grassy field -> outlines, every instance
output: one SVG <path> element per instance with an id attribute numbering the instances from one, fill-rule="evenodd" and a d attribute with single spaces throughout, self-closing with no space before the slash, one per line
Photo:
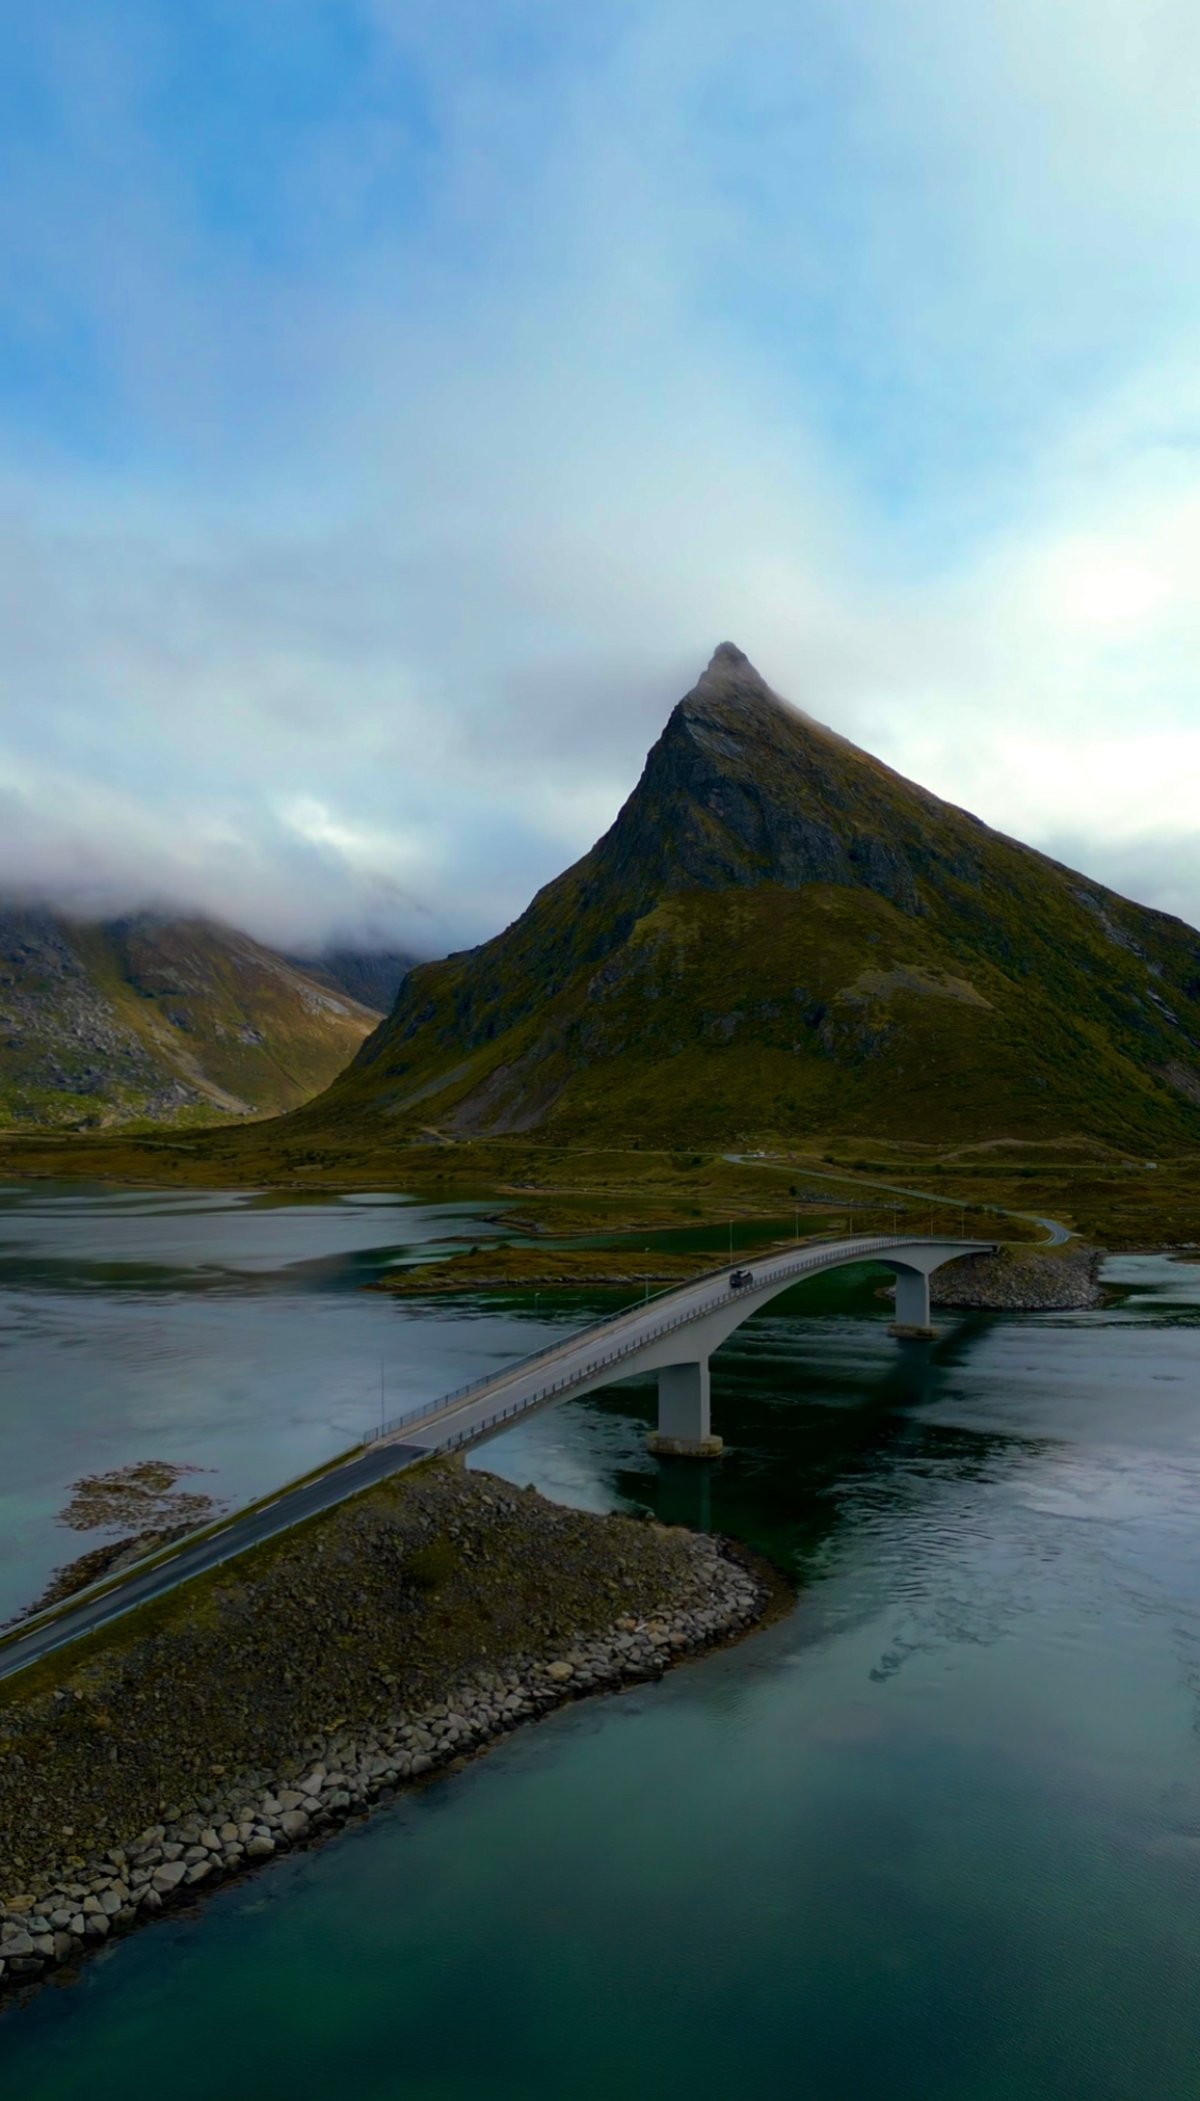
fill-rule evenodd
<path id="1" fill-rule="evenodd" d="M 1083 1237 L 1111 1248 L 1200 1246 L 1200 1152 L 1146 1157 L 1071 1136 L 1039 1142 L 997 1139 L 943 1148 L 833 1135 L 763 1158 L 738 1160 L 700 1149 L 555 1145 L 524 1138 L 452 1141 L 437 1133 L 413 1143 L 382 1144 L 376 1136 L 281 1140 L 276 1126 L 140 1137 L 43 1134 L 0 1138 L 0 1172 L 16 1180 L 49 1176 L 153 1185 L 331 1190 L 391 1188 L 427 1199 L 463 1197 L 493 1201 L 518 1240 L 523 1229 L 562 1240 L 733 1222 L 772 1220 L 811 1231 L 818 1216 L 830 1230 L 962 1231 L 966 1237 L 1037 1239 L 1041 1229 L 1011 1214 L 1026 1213 L 1058 1218 Z"/>

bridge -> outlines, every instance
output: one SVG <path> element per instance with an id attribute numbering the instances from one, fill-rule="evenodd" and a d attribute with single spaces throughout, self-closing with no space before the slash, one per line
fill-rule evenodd
<path id="1" fill-rule="evenodd" d="M 649 1447 L 662 1456 L 714 1457 L 723 1445 L 711 1428 L 709 1361 L 713 1352 L 749 1317 L 780 1294 L 810 1276 L 871 1261 L 890 1269 L 896 1278 L 895 1336 L 912 1339 L 931 1337 L 929 1278 L 940 1266 L 966 1255 L 995 1252 L 994 1243 L 908 1236 L 851 1236 L 759 1258 L 750 1266 L 714 1272 L 594 1324 L 505 1371 L 411 1413 L 373 1434 L 373 1444 L 399 1440 L 424 1452 L 445 1451 L 498 1434 L 522 1414 L 627 1378 L 658 1372 L 658 1425 Z M 732 1274 L 750 1280 L 735 1287 Z"/>
<path id="2" fill-rule="evenodd" d="M 64 1645 L 408 1466 L 498 1435 L 522 1416 L 648 1371 L 658 1374 L 658 1425 L 650 1447 L 666 1457 L 709 1458 L 719 1454 L 723 1442 L 711 1429 L 709 1358 L 739 1325 L 781 1293 L 813 1275 L 873 1261 L 894 1272 L 896 1282 L 894 1334 L 905 1339 L 931 1336 L 929 1278 L 940 1266 L 967 1254 L 994 1252 L 993 1243 L 936 1238 L 850 1236 L 758 1258 L 735 1273 L 750 1280 L 735 1287 L 728 1267 L 607 1317 L 520 1361 L 385 1425 L 355 1451 L 316 1477 L 282 1489 L 278 1495 L 182 1543 L 19 1623 L 0 1638 L 0 1680 Z"/>

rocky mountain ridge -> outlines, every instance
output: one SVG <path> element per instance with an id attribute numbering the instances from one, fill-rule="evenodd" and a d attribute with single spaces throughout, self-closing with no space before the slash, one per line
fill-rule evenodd
<path id="1" fill-rule="evenodd" d="M 329 1083 L 377 1021 L 379 1012 L 320 982 L 248 935 L 207 922 L 143 914 L 97 923 L 76 921 L 41 905 L 0 905 L 0 1125 L 99 1128 L 129 1122 L 198 1122 L 275 1113 L 295 1106 Z"/>
<path id="2" fill-rule="evenodd" d="M 330 1090 L 302 1112 L 297 1126 L 492 1134 L 537 1129 L 557 1138 L 707 1144 L 855 1129 L 909 1137 L 1081 1133 L 1140 1148 L 1200 1141 L 1200 934 L 1165 914 L 1136 905 L 946 803 L 783 702 L 728 642 L 672 713 L 631 796 L 604 837 L 492 942 L 408 973 L 393 1011 Z"/>

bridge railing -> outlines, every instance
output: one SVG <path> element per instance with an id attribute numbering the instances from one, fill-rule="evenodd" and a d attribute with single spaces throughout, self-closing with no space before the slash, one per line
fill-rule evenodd
<path id="1" fill-rule="evenodd" d="M 572 1370 L 533 1393 L 525 1393 L 500 1410 L 443 1441 L 436 1449 L 453 1450 L 493 1427 L 520 1414 L 615 1363 L 637 1354 L 655 1341 L 741 1295 L 744 1288 L 726 1284 L 725 1288 L 610 1352 Z M 629 1316 L 628 1310 L 599 1320 L 497 1372 L 479 1378 L 385 1424 L 367 1434 L 363 1444 L 371 1445 L 478 1395 L 482 1398 L 491 1387 L 514 1380 L 545 1360 L 575 1349 L 577 1345 L 616 1327 Z M 931 1236 L 886 1236 L 855 1242 L 852 1252 L 865 1256 L 904 1246 L 927 1245 Z M 819 1270 L 826 1248 L 808 1250 L 788 1263 L 771 1269 L 770 1282 Z M 728 1275 L 728 1264 L 708 1275 Z"/>

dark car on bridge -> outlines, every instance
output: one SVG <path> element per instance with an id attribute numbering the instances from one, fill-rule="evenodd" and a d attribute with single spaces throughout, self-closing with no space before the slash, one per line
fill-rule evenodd
<path id="1" fill-rule="evenodd" d="M 731 1288 L 743 1288 L 753 1282 L 752 1272 L 748 1269 L 734 1269 L 730 1276 L 730 1282 Z"/>

